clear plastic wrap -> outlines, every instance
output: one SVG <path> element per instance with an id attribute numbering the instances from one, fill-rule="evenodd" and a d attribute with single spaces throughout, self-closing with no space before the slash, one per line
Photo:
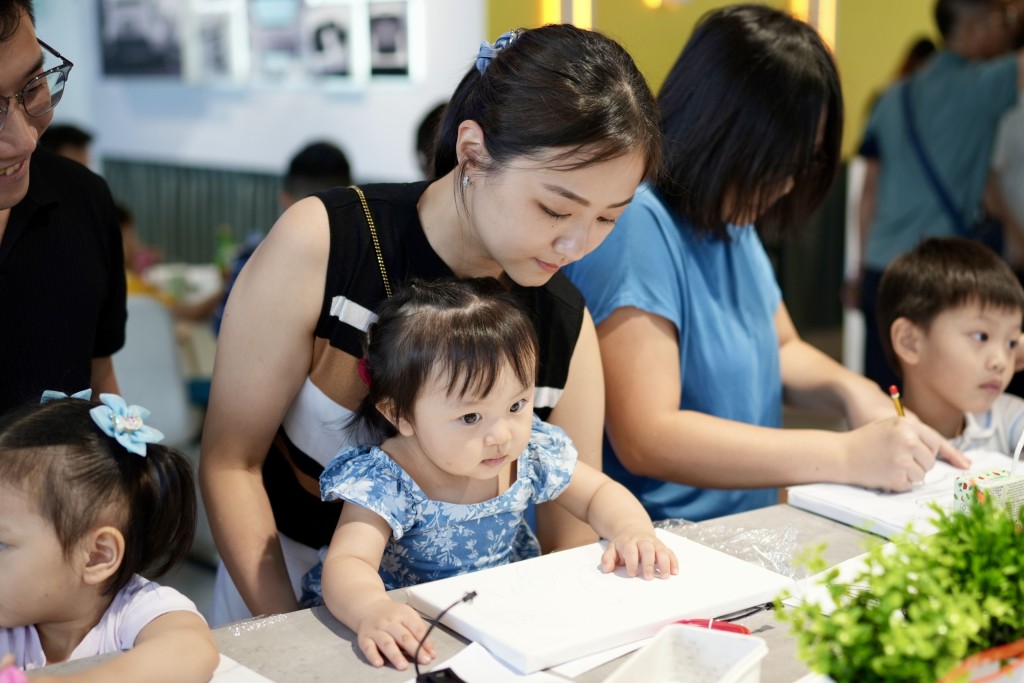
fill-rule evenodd
<path id="1" fill-rule="evenodd" d="M 706 522 L 700 524 L 680 519 L 670 519 L 657 522 L 655 526 L 680 535 L 709 547 L 791 578 L 800 579 L 807 573 L 804 569 L 791 567 L 791 561 L 800 549 L 797 543 L 797 530 L 791 527 L 778 529 L 761 528 L 725 527 Z"/>

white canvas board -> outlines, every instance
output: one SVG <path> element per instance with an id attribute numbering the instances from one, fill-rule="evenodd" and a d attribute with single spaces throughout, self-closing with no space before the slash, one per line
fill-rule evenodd
<path id="1" fill-rule="evenodd" d="M 932 469 L 927 472 L 924 481 L 915 485 L 909 492 L 891 493 L 854 486 L 837 484 L 812 484 L 789 487 L 787 501 L 791 505 L 888 538 L 905 529 L 912 522 L 916 533 L 929 534 L 935 529 L 930 519 L 935 515 L 930 505 L 936 503 L 948 510 L 954 503 L 954 483 L 956 478 L 966 472 L 943 461 L 937 461 Z M 977 472 L 1009 467 L 1011 460 L 1006 454 L 987 451 L 973 451 L 966 454 L 973 460 L 968 472 Z"/>
<path id="2" fill-rule="evenodd" d="M 604 545 L 599 543 L 408 588 L 407 603 L 432 618 L 469 591 L 477 591 L 475 600 L 454 606 L 440 622 L 472 641 L 478 642 L 517 671 L 529 673 L 655 635 L 663 626 L 678 619 L 716 617 L 772 601 L 783 589 L 794 585 L 792 579 L 660 529 L 658 534 L 679 558 L 680 573 L 668 579 L 646 580 L 628 577 L 623 568 L 608 574 L 601 573 L 599 564 Z"/>

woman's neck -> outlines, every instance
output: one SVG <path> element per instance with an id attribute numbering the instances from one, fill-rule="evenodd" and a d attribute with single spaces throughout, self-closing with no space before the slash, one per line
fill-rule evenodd
<path id="1" fill-rule="evenodd" d="M 501 279 L 504 273 L 479 240 L 476 229 L 470 217 L 471 209 L 469 202 L 463 203 L 461 198 L 467 195 L 456 188 L 456 169 L 429 185 L 422 195 L 417 206 L 418 215 L 428 242 L 444 263 L 459 277 L 492 277 Z"/>
<path id="2" fill-rule="evenodd" d="M 66 661 L 88 634 L 100 621 L 113 602 L 113 597 L 101 595 L 98 589 L 90 586 L 83 586 L 80 596 L 66 601 L 67 608 L 72 611 L 59 621 L 36 624 L 35 627 L 48 664 Z"/>

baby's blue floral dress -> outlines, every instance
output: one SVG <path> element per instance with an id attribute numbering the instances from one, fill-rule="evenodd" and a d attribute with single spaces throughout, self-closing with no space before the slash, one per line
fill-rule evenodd
<path id="1" fill-rule="evenodd" d="M 541 503 L 554 499 L 568 487 L 577 459 L 577 451 L 564 430 L 533 417 L 531 440 L 518 460 L 516 481 L 496 498 L 476 504 L 458 504 L 431 500 L 396 462 L 377 446 L 358 446 L 344 450 L 332 459 L 321 475 L 320 482 L 323 501 L 338 500 L 359 505 L 381 516 L 393 531 L 382 558 L 379 573 L 387 589 L 403 587 L 506 564 L 539 554 L 539 543 L 523 517 L 530 502 Z M 321 561 L 303 577 L 303 606 L 322 604 L 321 577 L 325 547 L 321 552 Z"/>

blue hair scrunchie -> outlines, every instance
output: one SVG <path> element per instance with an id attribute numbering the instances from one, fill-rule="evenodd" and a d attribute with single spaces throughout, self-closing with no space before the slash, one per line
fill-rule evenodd
<path id="1" fill-rule="evenodd" d="M 91 400 L 92 392 L 92 388 L 88 388 L 79 391 L 69 396 L 65 393 L 54 390 L 45 390 L 42 394 L 40 400 L 40 404 L 48 403 L 53 400 L 58 400 L 72 398 L 86 400 Z"/>
<path id="2" fill-rule="evenodd" d="M 501 50 L 507 47 L 514 41 L 518 34 L 518 31 L 508 31 L 500 35 L 493 45 L 490 44 L 486 41 L 482 42 L 479 49 L 476 62 L 476 68 L 481 75 L 485 72 L 491 61 Z"/>
<path id="3" fill-rule="evenodd" d="M 103 393 L 99 396 L 102 404 L 91 409 L 90 414 L 93 421 L 104 433 L 113 438 L 129 452 L 145 457 L 147 452 L 146 443 L 159 443 L 164 437 L 163 433 L 152 427 L 144 424 L 144 420 L 150 416 L 150 410 L 137 405 L 128 405 L 123 398 L 115 394 Z"/>

